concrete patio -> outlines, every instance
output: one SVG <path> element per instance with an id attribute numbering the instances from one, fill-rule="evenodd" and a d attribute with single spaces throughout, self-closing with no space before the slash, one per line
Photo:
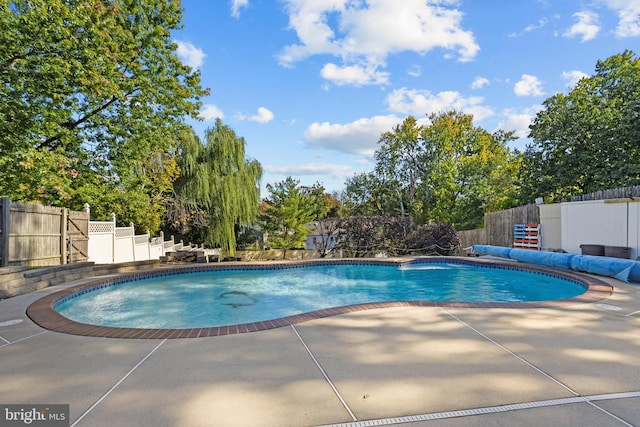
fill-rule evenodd
<path id="1" fill-rule="evenodd" d="M 79 281 L 0 301 L 0 403 L 69 403 L 72 426 L 239 426 L 390 425 L 404 423 L 433 426 L 640 426 L 640 286 L 600 277 L 615 288 L 612 296 L 605 301 L 550 309 L 399 307 L 355 312 L 271 330 L 234 335 L 190 339 L 146 340 L 81 337 L 48 331 L 34 324 L 24 313 L 29 303 Z"/>

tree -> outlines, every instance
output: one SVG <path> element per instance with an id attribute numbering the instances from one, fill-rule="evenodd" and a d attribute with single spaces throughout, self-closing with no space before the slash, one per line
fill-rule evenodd
<path id="1" fill-rule="evenodd" d="M 419 224 L 431 221 L 449 224 L 461 229 L 475 228 L 481 225 L 484 212 L 515 206 L 518 187 L 515 182 L 519 165 L 519 156 L 508 149 L 507 142 L 514 139 L 512 132 L 499 131 L 492 134 L 481 128 L 473 125 L 473 117 L 456 111 L 429 115 L 429 126 L 419 125 L 414 117 L 408 117 L 392 131 L 381 135 L 379 148 L 375 154 L 376 162 L 375 171 L 352 182 L 366 182 L 365 191 L 347 186 L 347 199 L 361 203 L 352 211 L 359 213 L 360 206 L 368 207 L 365 214 L 369 215 L 378 210 L 377 214 L 409 215 Z"/>
<path id="2" fill-rule="evenodd" d="M 338 198 L 338 193 L 332 194 L 325 193 L 324 200 L 320 199 L 321 207 L 318 212 L 318 217 L 313 221 L 313 225 L 318 237 L 313 237 L 313 243 L 321 258 L 325 258 L 328 254 L 332 252 L 335 247 L 336 240 L 338 236 L 340 221 L 346 214 L 346 209 Z M 320 217 L 326 210 L 324 218 Z"/>
<path id="3" fill-rule="evenodd" d="M 374 216 L 388 214 L 400 215 L 404 213 L 404 203 L 402 199 L 402 186 L 398 181 L 382 177 L 374 171 L 372 172 L 363 172 L 354 176 L 346 181 L 342 196 L 343 203 L 346 209 L 351 215 L 358 216 Z"/>
<path id="4" fill-rule="evenodd" d="M 514 206 L 518 189 L 515 181 L 519 164 L 517 154 L 512 153 L 507 146 L 508 142 L 515 139 L 512 132 L 498 131 L 492 134 L 482 128 L 473 126 L 473 116 L 452 111 L 444 114 L 430 116 L 431 124 L 422 130 L 421 136 L 425 143 L 426 158 L 422 161 L 429 166 L 428 173 L 422 178 L 417 190 L 420 206 L 415 209 L 417 217 L 421 213 L 421 223 L 432 221 L 451 225 L 457 229 L 472 229 L 481 226 L 485 212 L 502 209 Z"/>
<path id="5" fill-rule="evenodd" d="M 181 27 L 181 7 L 179 1 L 149 0 L 143 2 L 98 0 L 0 0 L 0 167 L 0 192 L 17 201 L 33 201 L 79 209 L 87 201 L 95 213 L 121 212 L 118 219 L 156 230 L 162 217 L 167 185 L 178 173 L 169 158 L 175 146 L 176 133 L 184 124 L 185 116 L 197 117 L 201 97 L 208 92 L 200 87 L 200 73 L 181 63 L 176 54 L 171 32 Z"/>
<path id="6" fill-rule="evenodd" d="M 266 184 L 270 196 L 264 200 L 262 208 L 261 219 L 263 230 L 267 235 L 269 247 L 281 249 L 303 248 L 309 231 L 307 224 L 325 218 L 331 207 L 329 200 L 325 195 L 324 189 L 319 183 L 309 187 L 299 185 L 299 181 L 288 176 L 284 181 L 273 184 Z"/>
<path id="7" fill-rule="evenodd" d="M 404 216 L 406 208 L 403 196 L 410 207 L 415 204 L 417 187 L 424 176 L 428 174 L 432 155 L 428 152 L 432 147 L 426 144 L 421 134 L 424 128 L 418 125 L 416 118 L 409 116 L 401 124 L 396 126 L 393 131 L 383 133 L 379 140 L 380 147 L 375 151 L 376 166 L 375 173 L 385 181 L 397 182 L 403 190 L 403 194 L 396 188 L 398 204 L 400 208 L 400 213 Z"/>
<path id="8" fill-rule="evenodd" d="M 594 76 L 581 79 L 568 94 L 557 94 L 544 101 L 543 110 L 539 112 L 530 127 L 530 136 L 533 140 L 524 155 L 524 163 L 522 171 L 523 197 L 530 201 L 541 196 L 550 201 L 606 189 L 640 184 L 640 59 L 630 50 L 597 62 Z"/>
<path id="9" fill-rule="evenodd" d="M 245 139 L 237 136 L 233 130 L 217 119 L 214 127 L 207 130 L 205 146 L 190 128 L 182 133 L 178 162 L 182 173 L 174 183 L 175 196 L 170 210 L 170 223 L 183 234 L 191 232 L 195 242 L 218 246 L 231 255 L 236 251 L 236 228 L 243 225 L 252 224 L 258 214 L 260 180 L 262 176 L 262 168 L 259 162 L 245 157 Z"/>

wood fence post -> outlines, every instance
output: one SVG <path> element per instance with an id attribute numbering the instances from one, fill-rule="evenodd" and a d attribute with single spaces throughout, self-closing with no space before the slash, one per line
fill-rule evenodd
<path id="1" fill-rule="evenodd" d="M 4 267 L 8 266 L 9 252 L 9 215 L 10 217 L 9 201 L 8 197 L 2 197 L 0 200 L 0 267 Z"/>

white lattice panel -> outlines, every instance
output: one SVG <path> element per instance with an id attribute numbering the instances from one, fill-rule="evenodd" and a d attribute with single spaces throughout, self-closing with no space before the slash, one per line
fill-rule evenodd
<path id="1" fill-rule="evenodd" d="M 107 222 L 89 221 L 89 233 L 114 233 L 115 228 L 115 224 L 112 222 Z"/>

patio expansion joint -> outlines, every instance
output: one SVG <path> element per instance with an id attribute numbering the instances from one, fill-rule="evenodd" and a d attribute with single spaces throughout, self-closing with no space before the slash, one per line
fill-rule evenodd
<path id="1" fill-rule="evenodd" d="M 621 418 L 603 408 L 599 406 L 591 400 L 587 400 L 586 403 L 598 410 L 611 417 L 628 427 L 634 427 L 634 425 L 629 423 Z"/>
<path id="2" fill-rule="evenodd" d="M 298 332 L 294 325 L 290 325 L 290 326 L 310 357 L 320 371 L 322 375 L 329 385 L 339 400 L 351 417 L 354 422 L 358 421 L 356 417 L 350 408 L 337 389 L 328 375 L 314 355 L 304 340 Z"/>
<path id="3" fill-rule="evenodd" d="M 639 310 L 632 312 L 625 315 L 627 317 L 634 317 L 635 319 L 636 315 L 640 315 L 640 310 Z"/>
<path id="4" fill-rule="evenodd" d="M 132 368 L 118 381 L 108 390 L 94 403 L 73 422 L 69 427 L 75 427 L 94 409 L 105 399 L 121 384 L 132 374 L 157 350 L 168 340 L 165 338 L 148 353 Z"/>
<path id="5" fill-rule="evenodd" d="M 445 309 L 443 309 L 447 314 L 489 342 L 506 352 L 511 356 L 519 360 L 534 370 L 557 384 L 575 396 L 579 396 L 580 394 L 548 373 L 538 367 L 521 356 L 515 353 L 469 324 Z"/>
<path id="6" fill-rule="evenodd" d="M 45 330 L 44 331 L 25 337 L 18 339 L 14 341 L 9 341 L 1 337 L 6 343 L 0 345 L 0 349 L 29 339 L 33 338 L 46 333 L 50 331 L 46 330 Z"/>

